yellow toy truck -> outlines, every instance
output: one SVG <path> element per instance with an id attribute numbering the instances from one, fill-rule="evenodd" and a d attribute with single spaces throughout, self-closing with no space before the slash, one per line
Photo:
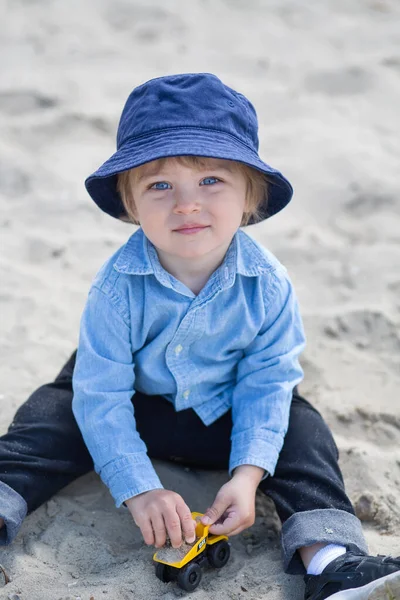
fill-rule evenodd
<path id="1" fill-rule="evenodd" d="M 166 546 L 157 551 L 153 556 L 156 568 L 156 576 L 165 583 L 172 581 L 176 581 L 179 587 L 188 592 L 195 590 L 201 581 L 202 575 L 202 567 L 209 566 L 220 568 L 226 564 L 230 556 L 230 546 L 227 536 L 208 534 L 209 526 L 201 523 L 200 519 L 204 514 L 192 511 L 193 520 L 197 521 L 196 530 L 196 538 L 194 544 L 189 544 L 185 543 L 180 547 L 176 549 Z"/>

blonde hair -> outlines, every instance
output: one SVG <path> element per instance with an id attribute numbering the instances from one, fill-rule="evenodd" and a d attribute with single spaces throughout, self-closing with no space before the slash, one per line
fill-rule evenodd
<path id="1" fill-rule="evenodd" d="M 247 225 L 252 216 L 258 223 L 263 217 L 260 211 L 260 207 L 268 196 L 269 180 L 263 173 L 243 163 L 235 161 L 231 161 L 234 166 L 244 177 L 246 181 L 246 209 L 243 214 L 240 227 Z M 135 204 L 132 191 L 132 185 L 138 176 L 140 167 L 131 169 L 118 173 L 117 178 L 117 191 L 119 192 L 126 214 L 121 219 L 135 224 L 140 225 L 134 214 Z M 173 160 L 182 166 L 199 169 L 207 167 L 208 161 L 207 157 L 194 156 L 188 155 L 165 157 L 153 161 L 158 164 L 161 169 L 164 166 L 165 162 Z"/>

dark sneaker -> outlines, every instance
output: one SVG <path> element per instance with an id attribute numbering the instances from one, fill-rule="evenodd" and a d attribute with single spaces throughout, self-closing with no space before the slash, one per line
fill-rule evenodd
<path id="1" fill-rule="evenodd" d="M 305 575 L 304 580 L 306 584 L 305 593 L 305 600 L 323 600 L 327 599 L 334 600 L 400 600 L 400 557 L 394 558 L 390 556 L 367 556 L 349 551 L 330 562 L 320 575 Z"/>

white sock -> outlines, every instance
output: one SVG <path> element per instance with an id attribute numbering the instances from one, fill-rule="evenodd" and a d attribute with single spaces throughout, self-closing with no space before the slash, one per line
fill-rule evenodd
<path id="1" fill-rule="evenodd" d="M 329 563 L 339 556 L 343 554 L 347 551 L 345 547 L 341 545 L 333 544 L 328 544 L 317 552 L 312 559 L 307 569 L 307 574 L 314 575 L 319 575 Z"/>

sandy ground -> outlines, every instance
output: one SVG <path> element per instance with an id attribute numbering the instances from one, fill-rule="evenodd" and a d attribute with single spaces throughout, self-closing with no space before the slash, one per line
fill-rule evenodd
<path id="1" fill-rule="evenodd" d="M 82 180 L 113 152 L 116 128 L 122 106 L 132 88 L 148 79 L 168 73 L 211 71 L 250 98 L 259 112 L 261 156 L 289 177 L 297 192 L 291 206 L 266 223 L 247 228 L 247 232 L 269 247 L 288 268 L 300 299 L 309 343 L 302 360 L 306 375 L 301 391 L 321 410 L 336 436 L 347 489 L 364 521 L 366 535 L 372 553 L 400 552 L 400 184 L 400 5 L 394 0 L 317 0 L 300 3 L 290 0 L 176 0 L 166 1 L 93 0 L 0 0 L 0 57 L 1 344 L 0 433 L 4 433 L 16 409 L 37 386 L 52 380 L 77 343 L 79 320 L 91 279 L 104 260 L 134 231 L 100 212 L 85 192 Z M 73 483 L 27 518 L 13 547 L 0 549 L 0 561 L 12 575 L 12 582 L 0 590 L 0 598 L 25 600 L 100 599 L 168 600 L 185 595 L 172 584 L 164 585 L 154 577 L 151 549 L 145 546 L 127 511 L 115 508 L 106 487 L 92 474 Z M 258 500 L 256 524 L 245 534 L 232 538 L 232 560 L 220 572 L 208 571 L 193 598 L 299 600 L 303 593 L 302 578 L 285 575 L 280 564 L 279 524 L 270 505 Z M 182 494 L 193 510 L 205 510 L 225 476 L 156 463 L 162 482 Z"/>

